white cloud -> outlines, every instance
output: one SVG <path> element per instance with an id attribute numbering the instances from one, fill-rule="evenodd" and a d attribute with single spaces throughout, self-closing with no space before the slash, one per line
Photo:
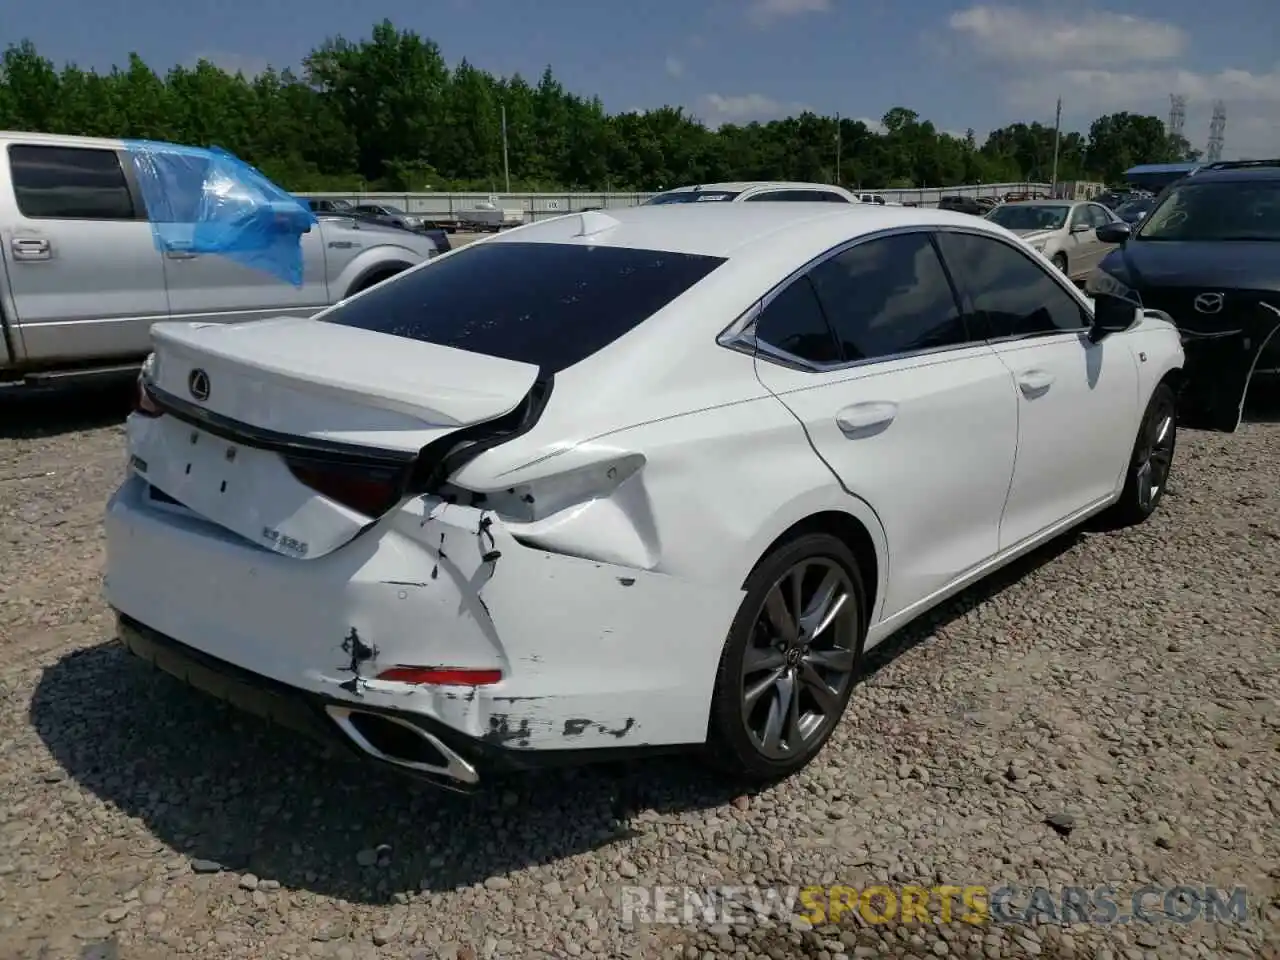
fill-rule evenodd
<path id="1" fill-rule="evenodd" d="M 763 27 L 779 20 L 808 14 L 829 12 L 831 5 L 830 0 L 752 0 L 747 11 L 748 19 L 756 26 Z"/>
<path id="2" fill-rule="evenodd" d="M 190 63 L 193 66 L 201 60 L 205 60 L 209 62 L 230 74 L 243 73 L 245 77 L 251 79 L 265 72 L 271 64 L 265 58 L 234 53 L 214 51 L 210 52 L 198 53 L 191 58 Z"/>
<path id="3" fill-rule="evenodd" d="M 1263 74 L 1229 68 L 1210 74 L 1180 69 L 1140 69 L 1124 71 L 1070 70 L 1021 78 L 1008 85 L 1007 95 L 1011 105 L 1052 118 L 1055 97 L 1062 96 L 1065 109 L 1075 115 L 1094 116 L 1117 111 L 1139 112 L 1164 118 L 1168 114 L 1170 93 L 1187 96 L 1187 117 L 1183 133 L 1196 149 L 1205 149 L 1214 100 L 1223 100 L 1228 110 L 1224 157 L 1245 155 L 1270 157 L 1280 155 L 1280 63 L 1270 71 Z"/>
<path id="4" fill-rule="evenodd" d="M 673 56 L 668 55 L 665 60 L 664 68 L 667 75 L 673 78 L 678 78 L 682 76 L 685 70 L 684 63 L 679 59 Z"/>
<path id="5" fill-rule="evenodd" d="M 1280 156 L 1280 61 L 1268 71 L 1256 72 L 1230 67 L 1204 73 L 1175 65 L 1188 48 L 1188 33 L 1175 24 L 1102 11 L 1070 17 L 996 5 L 977 5 L 951 15 L 948 23 L 952 39 L 991 62 L 1008 104 L 1023 114 L 1051 124 L 1057 97 L 1063 98 L 1064 114 L 1084 119 L 1120 110 L 1167 117 L 1170 93 L 1184 95 L 1188 102 L 1184 134 L 1195 148 L 1204 149 L 1214 100 L 1224 100 L 1228 109 L 1224 156 Z M 1117 63 L 1131 65 L 1125 69 L 1113 69 Z"/>
<path id="6" fill-rule="evenodd" d="M 1070 13 L 1064 16 L 1044 15 L 1018 8 L 993 5 L 978 5 L 952 14 L 948 21 L 951 30 L 966 40 L 981 54 L 1003 62 L 1034 63 L 1041 66 L 1068 64 L 1099 66 L 1118 60 L 1157 61 L 1175 58 L 1184 52 L 1188 43 L 1187 33 L 1174 24 L 1107 12 Z"/>
<path id="7" fill-rule="evenodd" d="M 855 122 L 860 122 L 867 126 L 871 132 L 878 134 L 882 134 L 887 131 L 880 119 L 865 117 L 856 117 L 851 119 Z"/>
<path id="8" fill-rule="evenodd" d="M 759 93 L 751 93 L 743 95 L 722 95 L 718 93 L 707 93 L 699 99 L 698 114 L 707 125 L 714 128 L 727 123 L 739 124 L 754 121 L 766 121 L 796 115 L 812 108 L 803 103 L 780 101 Z"/>

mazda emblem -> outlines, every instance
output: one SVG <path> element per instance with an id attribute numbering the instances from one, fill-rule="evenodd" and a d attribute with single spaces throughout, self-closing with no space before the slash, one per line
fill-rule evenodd
<path id="1" fill-rule="evenodd" d="M 1204 314 L 1216 314 L 1222 311 L 1224 303 L 1224 297 L 1223 293 L 1211 292 L 1209 293 L 1203 293 L 1195 297 L 1193 304 L 1197 312 Z"/>
<path id="2" fill-rule="evenodd" d="M 210 383 L 208 375 L 204 370 L 197 368 L 191 371 L 188 378 L 188 388 L 192 398 L 202 402 L 207 400 L 210 394 Z"/>

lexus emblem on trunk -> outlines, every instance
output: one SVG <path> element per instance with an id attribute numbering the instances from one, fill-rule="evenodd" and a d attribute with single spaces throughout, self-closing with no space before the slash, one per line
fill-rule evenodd
<path id="1" fill-rule="evenodd" d="M 204 370 L 197 368 L 190 372 L 188 380 L 188 388 L 192 397 L 199 401 L 206 401 L 210 394 L 210 383 L 208 375 Z"/>
<path id="2" fill-rule="evenodd" d="M 1196 296 L 1193 302 L 1196 311 L 1205 314 L 1214 314 L 1219 313 L 1223 309 L 1224 297 L 1223 293 L 1203 293 Z"/>

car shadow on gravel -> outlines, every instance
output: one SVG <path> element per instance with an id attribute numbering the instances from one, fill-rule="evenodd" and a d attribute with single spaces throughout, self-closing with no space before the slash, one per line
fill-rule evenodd
<path id="1" fill-rule="evenodd" d="M 688 757 L 670 757 L 540 773 L 498 781 L 472 798 L 434 790 L 373 768 L 333 758 L 191 689 L 133 658 L 113 640 L 70 653 L 44 671 L 32 698 L 30 720 L 55 760 L 83 789 L 142 823 L 157 840 L 189 857 L 349 902 L 383 903 L 412 890 L 444 891 L 599 849 L 629 837 L 634 818 L 719 807 L 745 792 Z M 860 681 L 1016 580 L 1070 548 L 1077 538 L 1069 535 L 1018 561 L 896 635 L 868 656 Z"/>
<path id="2" fill-rule="evenodd" d="M 38 439 L 121 424 L 130 412 L 133 397 L 133 380 L 128 377 L 88 386 L 28 389 L 24 387 L 0 387 L 0 439 Z"/>

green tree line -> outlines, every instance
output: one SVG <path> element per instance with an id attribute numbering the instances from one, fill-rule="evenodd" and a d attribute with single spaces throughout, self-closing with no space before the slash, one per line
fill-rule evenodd
<path id="1" fill-rule="evenodd" d="M 305 58 L 301 72 L 269 69 L 253 77 L 229 73 L 207 61 L 158 73 L 135 54 L 107 73 L 53 64 L 28 41 L 10 45 L 0 59 L 0 129 L 162 140 L 229 149 L 291 190 L 501 190 L 505 184 L 501 116 L 505 107 L 511 187 L 515 190 L 655 190 L 689 183 L 755 179 L 833 182 L 864 189 L 938 186 L 1050 179 L 1055 130 L 1039 122 L 1014 124 L 992 131 L 981 145 L 972 133 L 952 137 L 904 106 L 888 110 L 879 131 L 862 122 L 807 113 L 779 120 L 710 129 L 681 107 L 664 107 L 640 113 L 608 114 L 599 98 L 567 92 L 548 67 L 535 84 L 520 76 L 497 77 L 463 60 L 451 69 L 435 42 L 384 20 L 363 40 L 328 39 Z M 1195 158 L 1186 141 L 1169 137 L 1157 117 L 1118 112 L 1095 120 L 1087 133 L 1063 131 L 1059 145 L 1058 178 L 1115 181 L 1133 164 Z"/>

